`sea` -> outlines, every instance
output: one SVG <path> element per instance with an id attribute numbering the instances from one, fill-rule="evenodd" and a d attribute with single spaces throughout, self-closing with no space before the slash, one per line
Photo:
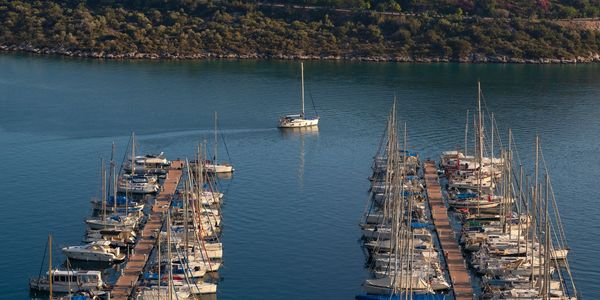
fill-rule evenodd
<path id="1" fill-rule="evenodd" d="M 579 293 L 586 299 L 600 299 L 600 290 L 594 287 L 600 279 L 599 259 L 600 205 L 598 201 L 598 173 L 600 169 L 600 65 L 432 64 L 310 61 L 305 62 L 305 114 L 320 117 L 318 130 L 281 130 L 276 127 L 280 115 L 300 113 L 300 65 L 298 61 L 240 60 L 162 61 L 97 60 L 10 54 L 1 54 L 0 61 L 0 189 L 1 193 L 0 226 L 1 248 L 0 299 L 29 299 L 28 280 L 48 269 L 43 260 L 48 233 L 54 235 L 53 259 L 58 265 L 63 259 L 60 247 L 80 244 L 85 230 L 84 219 L 91 214 L 90 199 L 100 195 L 100 158 L 109 159 L 113 141 L 119 161 L 125 154 L 130 134 L 134 131 L 141 153 L 164 153 L 170 159 L 192 159 L 197 143 L 203 143 L 214 157 L 214 113 L 218 113 L 217 161 L 233 163 L 235 175 L 218 183 L 225 194 L 223 213 L 224 262 L 218 285 L 217 299 L 351 299 L 362 292 L 361 284 L 368 275 L 364 268 L 365 257 L 360 245 L 359 221 L 367 203 L 371 163 L 377 150 L 392 103 L 396 98 L 400 125 L 407 128 L 408 148 L 424 159 L 438 159 L 442 151 L 463 149 L 467 109 L 471 117 L 476 108 L 477 84 L 480 80 L 487 123 L 493 115 L 503 141 L 510 127 L 519 158 L 530 171 L 534 162 L 535 138 L 539 135 L 545 164 L 549 170 L 571 253 L 570 264 Z"/>

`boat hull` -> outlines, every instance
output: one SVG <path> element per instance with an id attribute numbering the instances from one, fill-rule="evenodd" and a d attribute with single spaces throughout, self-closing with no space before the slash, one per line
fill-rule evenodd
<path id="1" fill-rule="evenodd" d="M 74 293 L 86 291 L 101 291 L 100 287 L 96 285 L 73 282 L 71 284 L 65 283 L 61 283 L 53 282 L 52 288 L 54 293 Z M 45 292 L 49 292 L 49 284 L 48 280 L 44 280 L 30 279 L 29 286 L 30 290 L 34 291 Z"/>
<path id="2" fill-rule="evenodd" d="M 294 120 L 286 122 L 282 121 L 280 121 L 278 127 L 281 128 L 298 128 L 305 127 L 318 126 L 319 120 L 320 119 L 294 119 Z"/>
<path id="3" fill-rule="evenodd" d="M 206 164 L 205 167 L 206 171 L 210 173 L 218 173 L 216 174 L 223 173 L 231 173 L 235 170 L 234 169 L 232 165 L 224 164 L 223 165 L 219 164 L 216 165 L 212 164 Z"/>
<path id="4" fill-rule="evenodd" d="M 114 262 L 123 260 L 124 259 L 111 254 L 101 253 L 95 253 L 81 252 L 75 251 L 63 250 L 64 255 L 68 257 L 69 259 L 85 261 L 109 262 Z"/>

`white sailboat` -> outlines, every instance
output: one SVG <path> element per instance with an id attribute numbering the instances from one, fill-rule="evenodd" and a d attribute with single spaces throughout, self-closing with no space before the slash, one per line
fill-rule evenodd
<path id="1" fill-rule="evenodd" d="M 215 112 L 215 116 L 214 149 L 214 160 L 212 161 L 205 161 L 204 167 L 208 173 L 231 173 L 235 170 L 234 169 L 232 165 L 227 163 L 218 163 L 217 158 L 218 135 L 217 126 L 217 112 Z"/>
<path id="2" fill-rule="evenodd" d="M 304 100 L 304 80 L 303 63 L 301 63 L 301 114 L 294 114 L 282 116 L 279 120 L 278 128 L 299 128 L 304 127 L 317 126 L 319 121 L 319 117 L 317 116 L 310 118 L 305 117 Z"/>

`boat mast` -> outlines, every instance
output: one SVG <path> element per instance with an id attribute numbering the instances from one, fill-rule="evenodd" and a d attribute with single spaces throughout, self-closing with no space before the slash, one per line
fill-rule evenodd
<path id="1" fill-rule="evenodd" d="M 117 187 L 116 189 L 117 183 L 117 172 L 115 167 L 112 172 L 113 188 L 113 198 L 114 202 L 113 205 L 114 209 L 114 213 L 117 214 Z"/>
<path id="2" fill-rule="evenodd" d="M 100 180 L 102 181 L 101 185 L 102 197 L 102 221 L 106 221 L 106 177 L 105 179 L 106 174 L 106 170 L 104 170 L 104 159 L 100 158 Z"/>
<path id="3" fill-rule="evenodd" d="M 48 267 L 49 271 L 48 273 L 49 283 L 49 299 L 52 299 L 53 297 L 53 286 L 52 257 L 52 236 L 50 233 L 48 236 L 49 261 Z"/>
<path id="4" fill-rule="evenodd" d="M 173 299 L 172 290 L 172 281 L 173 277 L 172 272 L 171 249 L 171 209 L 169 209 L 167 213 L 167 255 L 168 259 L 167 260 L 169 276 L 168 277 L 168 299 Z"/>
<path id="5" fill-rule="evenodd" d="M 192 189 L 191 178 L 188 177 L 188 179 L 184 184 L 184 197 L 183 201 L 184 201 L 183 205 L 184 211 L 184 227 L 185 237 L 184 235 L 185 241 L 185 256 L 188 257 L 189 248 L 188 223 L 188 209 L 189 193 L 190 193 Z M 189 163 L 186 158 L 186 164 L 188 169 L 188 173 L 190 167 Z M 189 184 L 189 189 L 188 187 Z"/>
<path id="6" fill-rule="evenodd" d="M 520 238 L 523 230 L 522 227 L 522 218 L 523 212 L 522 206 L 525 206 L 526 211 L 528 206 L 524 204 L 526 200 L 523 194 L 523 166 L 521 163 L 519 166 L 519 197 L 518 197 L 520 201 L 518 203 L 517 208 L 522 208 L 518 210 L 519 226 L 519 230 L 517 239 L 518 241 L 518 249 L 520 249 Z M 525 232 L 525 256 L 527 256 L 528 250 L 527 234 L 527 230 L 529 223 L 529 216 L 525 211 Z"/>
<path id="7" fill-rule="evenodd" d="M 490 188 L 491 190 L 494 186 L 495 173 L 494 164 L 495 155 L 494 152 L 494 114 L 492 111 L 490 119 L 491 126 L 491 150 L 490 148 L 491 154 L 490 156 L 491 160 L 491 183 Z"/>
<path id="8" fill-rule="evenodd" d="M 115 143 L 113 140 L 111 150 L 110 166 L 108 184 L 107 182 L 108 188 L 106 192 L 107 196 L 107 198 L 110 193 L 111 189 L 114 190 L 118 187 L 115 187 L 117 186 L 112 184 L 116 181 L 113 180 L 113 175 L 115 167 L 114 159 L 115 147 Z M 116 202 L 116 196 L 113 200 Z M 116 209 L 115 212 L 116 214 Z"/>
<path id="9" fill-rule="evenodd" d="M 135 152 L 135 134 L 136 133 L 132 132 L 131 143 L 132 141 L 131 159 L 131 175 L 133 176 L 135 172 L 134 170 Z"/>
<path id="10" fill-rule="evenodd" d="M 551 242 L 549 213 L 548 209 L 549 207 L 548 203 L 549 199 L 549 177 L 546 169 L 545 178 L 545 190 L 544 203 L 545 207 L 544 218 L 545 223 L 544 236 L 544 243 L 545 241 L 544 250 L 544 290 L 543 299 L 550 299 L 550 276 L 551 250 L 553 250 Z"/>
<path id="11" fill-rule="evenodd" d="M 465 157 L 469 154 L 467 154 L 468 150 L 468 137 L 469 119 L 469 111 L 467 108 L 466 117 L 465 129 L 464 146 L 464 155 Z M 460 166 L 458 166 L 458 167 L 460 171 Z"/>
<path id="12" fill-rule="evenodd" d="M 217 113 L 215 110 L 214 115 L 215 130 L 214 135 L 214 160 L 213 165 L 216 173 L 217 163 L 217 149 L 218 145 L 217 122 Z"/>
<path id="13" fill-rule="evenodd" d="M 157 296 L 158 294 L 158 300 L 160 300 L 160 288 L 162 279 L 161 272 L 161 242 L 162 236 L 160 232 L 159 231 L 158 240 L 157 251 L 158 259 L 157 257 L 158 265 L 158 291 Z"/>
<path id="14" fill-rule="evenodd" d="M 508 132 L 508 146 L 507 157 L 505 158 L 504 165 L 507 169 L 507 178 L 505 181 L 507 185 L 507 194 L 509 198 L 505 195 L 507 205 L 506 214 L 510 218 L 510 223 L 508 224 L 509 228 L 509 237 L 512 238 L 512 206 L 514 194 L 514 188 L 512 180 L 513 179 L 512 158 L 512 131 L 509 127 Z M 518 214 L 517 217 L 519 221 L 519 227 L 520 225 L 520 214 Z M 519 204 L 515 200 L 515 205 Z M 520 210 L 517 208 L 518 212 Z"/>
<path id="15" fill-rule="evenodd" d="M 103 159 L 101 159 L 101 171 L 102 191 L 102 213 L 103 211 L 102 219 L 106 227 L 106 221 L 105 223 L 106 218 L 107 206 L 106 208 L 107 196 L 107 186 L 106 175 L 105 164 Z"/>
<path id="16" fill-rule="evenodd" d="M 301 118 L 304 118 L 305 113 L 304 100 L 304 93 L 305 95 L 304 86 L 304 70 L 302 61 L 301 63 Z"/>
<path id="17" fill-rule="evenodd" d="M 478 173 L 479 195 L 479 200 L 481 200 L 482 194 L 482 178 L 483 166 L 482 162 L 483 158 L 483 131 L 482 124 L 481 101 L 481 94 L 480 81 L 478 81 L 478 93 L 477 97 L 478 105 L 478 144 L 479 148 L 478 157 L 479 169 Z M 477 215 L 480 216 L 480 201 L 477 201 Z"/>

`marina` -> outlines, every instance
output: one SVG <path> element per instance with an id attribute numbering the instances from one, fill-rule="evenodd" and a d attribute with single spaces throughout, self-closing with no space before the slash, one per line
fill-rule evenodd
<path id="1" fill-rule="evenodd" d="M 371 185 L 369 197 L 361 224 L 363 247 L 367 254 L 365 266 L 371 274 L 364 282 L 362 286 L 367 295 L 357 295 L 355 299 L 359 300 L 382 299 L 445 299 L 447 294 L 451 289 L 458 299 L 463 299 L 458 293 L 462 292 L 460 278 L 452 278 L 455 274 L 452 257 L 441 258 L 444 244 L 435 243 L 436 236 L 441 236 L 439 240 L 444 241 L 444 232 L 438 227 L 435 209 L 430 212 L 426 204 L 429 193 L 433 191 L 426 171 L 424 183 L 421 163 L 417 154 L 408 151 L 407 127 L 405 123 L 403 138 L 398 135 L 396 100 L 394 100 L 385 131 L 374 159 L 372 169 L 373 173 L 369 178 Z M 442 266 L 445 261 L 449 261 L 450 274 L 446 273 Z M 430 215 L 433 216 L 436 234 L 432 227 Z M 457 280 L 453 287 L 449 279 Z M 427 185 L 426 191 L 423 183 Z"/>
<path id="2" fill-rule="evenodd" d="M 185 210 L 182 206 L 190 201 L 180 201 L 185 195 L 187 171 L 186 156 L 192 163 L 197 158 L 190 154 L 200 139 L 213 140 L 213 111 L 219 111 L 219 140 L 226 137 L 228 150 L 236 160 L 232 160 L 225 155 L 225 147 L 218 146 L 221 150 L 219 162 L 235 163 L 235 170 L 232 179 L 218 181 L 218 189 L 226 198 L 220 211 L 211 211 L 206 213 L 223 215 L 223 220 L 214 219 L 213 225 L 220 224 L 222 233 L 219 241 L 227 248 L 222 254 L 224 264 L 219 265 L 219 279 L 209 281 L 218 285 L 216 292 L 217 298 L 234 299 L 244 296 L 246 291 L 253 291 L 252 298 L 275 298 L 302 299 L 309 294 L 317 298 L 350 299 L 365 292 L 362 285 L 376 273 L 382 274 L 380 268 L 373 273 L 364 266 L 366 260 L 362 245 L 357 245 L 356 241 L 363 232 L 357 225 L 357 219 L 362 216 L 366 198 L 365 192 L 369 187 L 365 178 L 371 175 L 371 158 L 377 147 L 385 121 L 385 112 L 389 110 L 391 94 L 386 91 L 386 99 L 375 91 L 373 82 L 364 77 L 359 77 L 363 81 L 365 91 L 360 98 L 344 93 L 339 98 L 331 93 L 337 89 L 326 84 L 326 77 L 332 76 L 331 69 L 313 64 L 305 63 L 308 78 L 306 83 L 316 100 L 322 118 L 317 132 L 288 132 L 276 129 L 278 116 L 293 111 L 297 101 L 298 90 L 293 84 L 298 85 L 298 64 L 290 65 L 289 70 L 279 70 L 275 73 L 290 73 L 289 78 L 274 81 L 294 92 L 288 104 L 275 104 L 268 94 L 262 94 L 254 90 L 253 86 L 268 92 L 269 87 L 253 81 L 251 85 L 244 85 L 245 99 L 252 99 L 252 103 L 261 103 L 256 99 L 268 99 L 269 106 L 260 107 L 261 112 L 253 115 L 251 107 L 243 107 L 247 114 L 241 115 L 234 109 L 208 105 L 205 98 L 193 92 L 180 101 L 190 108 L 177 115 L 181 124 L 153 125 L 135 114 L 131 118 L 132 122 L 140 124 L 133 126 L 124 118 L 104 128 L 93 127 L 99 121 L 91 117 L 91 122 L 83 122 L 75 115 L 70 122 L 80 130 L 70 131 L 55 122 L 46 122 L 46 129 L 28 127 L 38 125 L 21 123 L 15 120 L 25 133 L 18 133 L 3 125 L 3 156 L 13 158 L 21 163 L 17 168 L 15 163 L 10 167 L 15 176 L 7 176 L 4 185 L 15 200 L 7 203 L 10 214 L 4 215 L 7 225 L 6 229 L 10 236 L 19 232 L 26 234 L 26 238 L 17 240 L 9 239 L 7 246 L 6 265 L 15 272 L 15 279 L 9 278 L 2 283 L 7 297 L 22 298 L 27 295 L 27 277 L 38 276 L 47 233 L 52 233 L 54 240 L 52 255 L 54 267 L 58 266 L 68 280 L 68 268 L 61 264 L 64 260 L 63 248 L 88 244 L 100 240 L 107 240 L 131 257 L 141 252 L 137 248 L 147 235 L 144 229 L 152 220 L 131 218 L 134 229 L 130 231 L 127 221 L 120 230 L 104 229 L 109 223 L 102 223 L 102 216 L 106 210 L 106 221 L 114 214 L 133 214 L 137 209 L 147 216 L 155 197 L 138 195 L 122 198 L 127 191 L 118 193 L 117 198 L 112 198 L 112 183 L 107 185 L 107 195 L 104 202 L 99 192 L 90 202 L 90 196 L 95 196 L 95 191 L 101 190 L 98 157 L 108 156 L 105 150 L 112 140 L 118 145 L 114 160 L 120 163 L 123 156 L 125 164 L 130 160 L 126 154 L 127 132 L 135 126 L 136 138 L 144 151 L 136 150 L 138 157 L 145 156 L 140 153 L 159 153 L 164 151 L 164 156 L 182 164 L 181 179 L 172 199 L 178 207 L 171 213 L 172 239 L 168 239 L 165 221 L 161 236 L 162 262 L 168 256 L 166 242 L 184 243 L 185 237 L 182 230 L 186 219 L 183 215 L 186 211 L 191 214 L 193 209 Z M 533 252 L 534 278 L 543 278 L 538 283 L 551 282 L 547 285 L 557 296 L 555 278 L 544 280 L 545 273 L 558 275 L 554 261 L 543 257 L 567 258 L 578 293 L 583 294 L 583 299 L 593 298 L 595 293 L 589 282 L 593 275 L 594 262 L 590 260 L 588 244 L 584 243 L 584 234 L 593 229 L 591 212 L 594 206 L 587 200 L 592 199 L 587 188 L 575 188 L 586 182 L 583 176 L 589 173 L 589 169 L 580 168 L 580 155 L 591 157 L 590 166 L 597 164 L 592 155 L 594 147 L 583 142 L 580 135 L 590 136 L 589 128 L 582 126 L 577 134 L 566 126 L 553 125 L 543 118 L 518 118 L 508 121 L 508 117 L 517 114 L 517 105 L 522 112 L 518 116 L 532 114 L 532 106 L 516 104 L 515 95 L 522 95 L 522 89 L 506 91 L 511 96 L 500 106 L 498 90 L 502 86 L 492 80 L 485 80 L 485 86 L 490 85 L 486 94 L 487 104 L 494 112 L 494 121 L 487 116 L 485 123 L 489 127 L 492 122 L 502 125 L 498 131 L 505 132 L 505 125 L 513 128 L 513 134 L 520 149 L 521 161 L 528 162 L 523 173 L 529 173 L 529 183 L 533 182 L 534 148 L 535 135 L 530 128 L 540 128 L 540 142 L 544 147 L 538 156 L 545 156 L 552 184 L 547 186 L 556 193 L 556 203 L 550 195 L 546 201 L 546 180 L 541 157 L 539 161 L 538 188 L 541 200 L 536 198 L 536 237 L 533 241 L 531 228 L 526 238 L 524 230 L 519 240 L 517 227 L 532 228 L 533 220 L 527 221 L 525 213 L 533 208 L 517 197 L 514 201 L 497 192 L 489 198 L 479 199 L 467 198 L 466 202 L 461 199 L 469 193 L 456 193 L 453 188 L 461 188 L 458 180 L 464 178 L 449 176 L 439 164 L 433 174 L 440 175 L 438 179 L 446 215 L 436 214 L 427 202 L 432 200 L 427 181 L 426 170 L 429 160 L 436 159 L 435 165 L 441 163 L 440 154 L 451 151 L 463 152 L 471 170 L 471 162 L 476 166 L 477 162 L 469 158 L 476 153 L 471 149 L 464 151 L 455 144 L 462 144 L 464 125 L 464 112 L 467 107 L 473 112 L 472 105 L 453 108 L 457 104 L 450 101 L 444 113 L 425 117 L 420 113 L 421 107 L 419 103 L 399 99 L 398 121 L 399 149 L 403 149 L 403 122 L 407 123 L 409 140 L 408 151 L 418 155 L 421 170 L 417 172 L 421 178 L 412 183 L 417 188 L 421 183 L 425 189 L 412 196 L 409 207 L 408 195 L 404 200 L 406 204 L 402 209 L 415 212 L 411 218 L 427 225 L 425 229 L 403 227 L 414 232 L 415 239 L 411 243 L 416 246 L 412 255 L 415 259 L 418 255 L 418 247 L 425 247 L 429 233 L 431 233 L 432 247 L 420 253 L 437 253 L 442 276 L 451 287 L 444 292 L 437 293 L 450 299 L 458 287 L 444 258 L 446 250 L 438 240 L 441 236 L 438 224 L 445 218 L 453 230 L 454 243 L 461 243 L 459 264 L 466 264 L 467 271 L 475 285 L 471 286 L 472 292 L 483 296 L 506 291 L 505 284 L 511 284 L 515 289 L 520 284 L 521 293 L 526 292 L 524 285 L 528 284 L 527 290 L 531 290 L 531 282 L 523 279 L 523 274 L 516 274 L 513 280 L 495 271 L 501 266 L 514 261 L 513 257 L 522 252 Z M 482 252 L 478 240 L 483 234 L 468 234 L 470 239 L 462 238 L 464 230 L 468 226 L 470 230 L 484 230 L 493 235 L 499 233 L 491 231 L 500 218 L 509 218 L 505 211 L 513 201 L 512 228 L 507 228 L 506 232 L 515 234 L 512 240 L 500 237 L 489 241 Z M 563 230 L 568 242 L 563 246 L 557 244 L 560 239 L 552 241 L 557 247 L 544 247 L 546 242 L 544 234 L 546 202 L 552 217 L 554 204 L 559 208 Z M 157 283 L 151 272 L 160 274 L 169 269 L 165 262 L 157 271 L 157 256 L 149 254 L 131 289 L 135 294 Z M 124 280 L 120 273 L 134 275 L 126 265 L 134 260 L 127 259 L 122 263 L 111 264 L 109 268 L 100 271 L 102 279 L 107 284 L 102 290 L 111 291 L 113 299 L 119 288 L 128 285 L 116 283 Z M 582 100 L 569 112 L 550 109 L 547 118 L 559 119 L 566 123 L 573 122 L 569 114 L 575 112 L 582 119 L 587 119 L 594 111 L 594 104 Z M 436 101 L 440 94 L 427 96 L 417 82 L 413 82 L 412 98 L 424 101 L 433 106 L 438 106 L 446 101 Z M 177 274 L 181 262 L 175 261 L 177 249 L 171 246 L 173 278 L 174 285 L 184 282 L 187 271 Z M 186 120 L 193 118 L 189 111 L 201 111 L 191 99 L 192 94 L 203 100 L 197 100 L 208 106 L 196 125 Z M 485 252 L 490 259 L 489 270 L 494 270 L 492 274 L 480 274 L 479 260 L 472 260 L 473 253 L 479 255 Z M 457 89 L 445 89 L 450 98 L 472 99 Z M 355 66 L 389 86 L 370 66 Z M 494 133 L 496 159 L 502 159 L 497 133 Z M 424 266 L 421 261 L 399 262 L 397 270 L 401 270 L 402 265 Z M 185 83 L 177 88 L 183 95 L 195 89 Z M 488 181 L 501 191 L 505 186 L 500 178 Z M 457 79 L 454 83 L 466 91 L 475 81 L 465 83 Z M 82 103 L 59 103 L 53 100 L 56 106 L 72 106 L 81 110 Z M 231 97 L 236 105 L 243 106 L 234 96 L 235 91 L 228 91 L 221 97 Z M 552 220 L 549 225 L 558 236 L 562 235 L 557 222 Z M 36 114 L 35 118 L 47 120 L 60 117 L 49 113 L 47 117 Z M 159 189 L 156 197 L 160 196 L 164 178 L 157 174 Z M 390 256 L 379 252 L 379 267 Z M 132 178 L 131 183 L 153 185 L 152 181 L 145 182 Z M 97 66 L 98 70 L 106 70 L 107 66 L 120 65 L 110 61 L 107 65 Z M 132 89 L 138 90 L 141 83 L 136 80 L 131 80 Z M 488 131 L 486 149 L 491 149 L 491 131 Z M 518 178 L 518 164 L 514 162 L 512 176 Z M 110 116 L 111 112 L 94 106 L 94 110 Z M 331 282 L 326 289 L 318 287 L 317 282 Z M 215 204 L 215 199 L 198 199 L 205 204 Z M 214 76 L 223 76 L 227 69 L 210 73 Z M 48 99 L 55 99 L 58 92 L 50 90 Z M 165 280 L 161 289 L 167 295 L 168 280 Z M 210 267 L 205 269 L 204 279 L 211 277 Z M 450 179 L 457 183 L 452 188 L 445 185 Z M 531 268 L 516 268 L 522 273 L 531 272 Z M 419 214 L 424 204 L 426 213 L 422 220 Z M 540 96 L 534 96 L 536 103 L 545 103 Z M 360 99 L 373 99 L 369 105 L 363 104 Z M 47 271 L 47 263 L 43 262 L 42 277 Z M 140 64 L 132 68 L 157 68 Z M 92 230 L 84 218 L 97 225 Z M 512 256 L 497 254 L 508 249 Z M 401 98 L 409 98 L 408 92 L 400 92 Z M 111 182 L 111 172 L 107 170 L 106 181 Z M 385 243 L 378 243 L 379 249 L 390 247 Z M 144 115 L 152 115 L 151 111 L 141 108 Z M 180 75 L 173 75 L 178 81 L 185 82 Z M 568 153 L 569 159 L 562 159 L 561 153 Z M 264 286 L 264 282 L 272 282 L 271 289 Z M 360 89 L 345 88 L 355 93 L 359 93 Z M 511 190 L 518 195 L 518 184 Z M 468 188 L 469 182 L 465 180 L 461 185 Z M 132 189 L 134 185 L 126 184 L 122 187 Z M 116 106 L 108 100 L 107 108 Z M 146 82 L 159 84 L 147 77 Z M 43 132 L 44 136 L 31 133 L 37 131 Z M 472 148 L 473 140 L 469 138 L 469 148 Z M 275 93 L 282 94 L 275 84 Z M 172 99 L 176 99 L 171 92 L 166 92 Z M 44 191 L 37 196 L 33 190 Z M 146 93 L 143 98 L 154 99 Z M 88 212 L 92 209 L 96 211 L 93 216 Z M 534 282 L 534 289 L 539 290 L 538 284 Z M 502 135 L 503 142 L 507 142 L 506 135 Z M 404 254 L 409 253 L 404 243 Z M 189 275 L 200 276 L 200 271 Z M 572 289 L 561 289 L 565 294 Z M 595 128 L 594 122 L 590 120 L 591 128 Z M 268 276 L 260 270 L 269 270 Z M 401 154 L 396 161 L 404 160 Z M 469 128 L 469 134 L 473 134 L 474 129 Z M 104 164 L 111 169 L 107 159 Z M 218 249 L 211 254 L 218 256 Z M 380 65 L 380 69 L 386 69 L 386 65 Z M 113 96 L 97 96 L 105 99 Z M 11 119 L 3 119 L 5 125 Z M 117 189 L 121 177 L 117 178 Z M 426 268 L 422 268 L 422 272 L 429 272 Z M 126 174 L 132 171 L 124 168 Z M 431 271 L 435 264 L 429 264 Z M 252 73 L 252 78 L 260 75 Z M 512 106 L 515 111 L 507 111 Z M 484 157 L 492 157 L 489 152 Z M 192 231 L 187 238 L 192 239 Z M 38 90 L 31 87 L 32 93 Z M 478 180 L 470 181 L 476 185 Z M 485 181 L 482 190 L 486 190 Z M 158 236 L 152 232 L 149 236 Z M 480 212 L 476 212 L 478 204 Z M 461 164 L 466 167 L 461 158 Z M 346 107 L 340 103 L 347 103 Z M 508 149 L 505 143 L 503 148 Z"/>
<path id="3" fill-rule="evenodd" d="M 136 156 L 137 143 L 133 132 L 128 145 L 127 161 L 119 168 L 114 159 L 115 144 L 113 143 L 108 173 L 105 160 L 101 159 L 101 200 L 91 200 L 93 215 L 85 220 L 87 227 L 85 244 L 63 247 L 62 252 L 67 259 L 60 267 L 55 269 L 52 263 L 52 244 L 50 235 L 46 247 L 48 251 L 48 272 L 30 280 L 29 285 L 33 298 L 44 297 L 51 299 L 136 299 L 140 300 L 161 299 L 199 299 L 203 296 L 217 294 L 217 284 L 210 281 L 217 279 L 223 256 L 223 247 L 219 240 L 221 221 L 220 207 L 224 194 L 217 190 L 218 181 L 215 170 L 216 160 L 211 165 L 202 153 L 204 146 L 198 145 L 193 165 L 187 160 L 168 161 L 163 154 Z M 111 283 L 109 278 L 102 279 L 101 275 L 111 266 L 116 266 L 116 280 Z M 140 209 L 129 209 L 131 203 Z M 215 132 L 215 158 L 217 140 Z M 113 210 L 108 210 L 109 204 L 113 206 Z"/>

